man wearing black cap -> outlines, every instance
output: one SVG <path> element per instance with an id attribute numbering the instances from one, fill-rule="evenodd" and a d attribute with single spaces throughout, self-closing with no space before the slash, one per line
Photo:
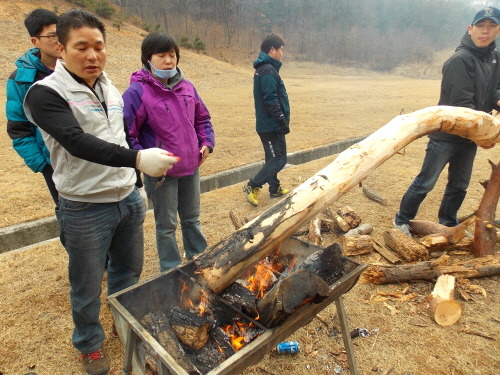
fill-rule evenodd
<path id="1" fill-rule="evenodd" d="M 474 17 L 454 54 L 444 63 L 442 71 L 443 75 L 439 105 L 464 107 L 489 113 L 494 109 L 500 111 L 500 52 L 495 49 L 495 38 L 500 32 L 500 9 L 488 7 L 479 11 Z M 457 213 L 465 197 L 471 174 L 477 146 L 474 142 L 459 136 L 439 132 L 431 134 L 421 170 L 402 198 L 399 211 L 393 221 L 395 227 L 411 237 L 409 221 L 415 218 L 420 205 L 427 195 L 433 188 L 444 167 L 448 164 L 448 180 L 438 214 L 439 223 L 450 227 L 458 224 Z"/>

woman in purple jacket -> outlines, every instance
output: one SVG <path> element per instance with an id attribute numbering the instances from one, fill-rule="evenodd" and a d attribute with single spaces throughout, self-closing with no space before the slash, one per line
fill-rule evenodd
<path id="1" fill-rule="evenodd" d="M 133 147 L 138 150 L 157 147 L 167 150 L 181 159 L 165 176 L 160 178 L 144 175 L 145 188 L 149 198 L 153 204 L 156 226 L 156 240 L 161 272 L 181 264 L 181 258 L 176 240 L 177 213 L 180 219 L 185 255 L 188 260 L 205 250 L 207 243 L 202 231 L 199 219 L 200 209 L 200 181 L 199 168 L 213 150 L 214 144 L 214 133 L 209 113 L 192 83 L 184 77 L 183 72 L 177 67 L 179 60 L 179 47 L 171 36 L 162 32 L 153 32 L 146 36 L 142 43 L 141 52 L 142 69 L 132 74 L 129 88 L 123 93 L 125 117 Z"/>

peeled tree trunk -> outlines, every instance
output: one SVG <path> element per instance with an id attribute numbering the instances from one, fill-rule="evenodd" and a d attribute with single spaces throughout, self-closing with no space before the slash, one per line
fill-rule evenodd
<path id="1" fill-rule="evenodd" d="M 195 262 L 199 270 L 213 291 L 220 292 L 266 255 L 279 248 L 283 240 L 291 236 L 300 228 L 368 176 L 377 167 L 415 139 L 439 131 L 457 135 L 470 139 L 480 145 L 489 145 L 500 142 L 500 120 L 483 112 L 459 107 L 433 106 L 408 114 L 398 116 L 362 141 L 352 146 L 343 152 L 330 164 L 300 185 L 282 200 L 249 222 L 226 238 L 195 258 Z"/>

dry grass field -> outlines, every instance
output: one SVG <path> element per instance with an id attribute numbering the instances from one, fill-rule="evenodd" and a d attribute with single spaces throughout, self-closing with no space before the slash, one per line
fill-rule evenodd
<path id="1" fill-rule="evenodd" d="M 344 297 L 350 328 L 367 328 L 371 333 L 370 337 L 353 339 L 359 374 L 432 375 L 495 375 L 500 372 L 500 290 L 498 277 L 470 280 L 485 292 L 474 294 L 469 302 L 457 297 L 463 308 L 463 315 L 457 324 L 449 327 L 438 326 L 431 318 L 426 299 L 434 283 L 420 283 L 380 286 L 359 283 Z M 67 256 L 59 241 L 55 240 L 0 255 L 0 375 L 21 375 L 31 372 L 41 375 L 84 374 L 70 340 L 72 326 L 68 297 Z M 436 104 L 439 91 L 439 76 L 424 80 L 317 64 L 288 61 L 285 55 L 282 73 L 291 101 L 292 115 L 291 134 L 287 137 L 289 152 L 309 149 L 343 139 L 370 134 L 402 112 L 406 113 Z M 260 143 L 254 129 L 251 63 L 255 56 L 249 53 L 233 65 L 187 51 L 181 51 L 180 66 L 194 83 L 211 112 L 216 134 L 216 149 L 202 168 L 202 174 L 207 175 L 260 160 L 263 156 Z M 270 353 L 259 363 L 243 371 L 244 375 L 348 374 L 347 361 L 342 342 L 335 306 L 331 305 L 309 324 L 295 332 L 289 339 L 300 341 L 301 353 L 293 356 Z M 385 207 L 369 200 L 357 188 L 344 195 L 334 206 L 350 205 L 366 222 L 375 225 L 373 237 L 380 239 L 383 231 L 389 228 L 400 198 L 420 168 L 426 141 L 420 138 L 371 173 L 364 183 L 385 197 L 388 203 Z M 6 132 L 0 132 L 0 188 L 3 197 L 0 203 L 0 227 L 51 216 L 54 208 L 41 175 L 33 174 L 13 150 Z M 256 215 L 274 204 L 264 193 L 261 205 L 255 208 L 247 204 L 239 184 L 202 194 L 202 224 L 210 247 L 234 231 L 227 212 L 234 210 L 243 217 Z M 5 81 L 13 67 L 12 61 L 29 47 L 22 20 L 28 11 L 47 4 L 40 1 L 18 2 L 2 0 L 0 4 L 0 19 L 5 31 L 0 48 L 0 101 L 5 103 Z M 126 88 L 130 74 L 139 67 L 139 55 L 142 31 L 128 24 L 119 31 L 109 25 L 107 73 L 122 92 Z M 459 214 L 466 215 L 477 209 L 483 191 L 478 181 L 489 178 L 490 170 L 487 160 L 500 161 L 499 146 L 489 150 L 479 149 L 469 192 Z M 327 158 L 285 169 L 280 175 L 284 186 L 294 188 L 332 161 L 335 155 Z M 145 227 L 146 234 L 144 280 L 156 275 L 159 267 L 154 244 L 154 217 L 149 211 Z M 446 176 L 445 172 L 435 189 L 424 202 L 418 218 L 435 221 Z M 121 341 L 110 337 L 104 342 L 112 361 L 111 375 L 121 374 L 123 351 Z M 394 297 L 380 302 L 377 293 L 403 291 L 417 295 L 406 303 Z M 354 258 L 357 262 L 374 263 L 385 261 L 380 256 L 373 254 Z M 105 328 L 111 332 L 110 312 L 104 308 L 101 316 Z M 492 339 L 466 333 L 467 328 L 489 334 Z M 62 1 L 52 1 L 60 11 L 67 9 Z M 462 280 L 457 289 L 468 288 Z M 5 109 L 2 105 L 0 117 L 5 118 Z M 469 255 L 455 256 L 467 259 Z"/>

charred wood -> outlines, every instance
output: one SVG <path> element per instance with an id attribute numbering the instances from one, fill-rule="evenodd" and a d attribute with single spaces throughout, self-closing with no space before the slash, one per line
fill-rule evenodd
<path id="1" fill-rule="evenodd" d="M 169 321 L 171 328 L 179 340 L 186 345 L 194 349 L 200 349 L 206 344 L 209 338 L 209 330 L 213 327 L 213 323 L 206 318 L 199 315 L 188 310 L 183 309 L 176 305 L 170 312 Z"/>
<path id="2" fill-rule="evenodd" d="M 278 281 L 273 288 L 264 295 L 257 305 L 260 317 L 260 322 L 268 328 L 271 328 L 279 325 L 288 317 L 301 306 L 310 302 L 315 303 L 319 303 L 328 297 L 329 293 L 329 288 L 327 283 L 319 276 L 304 269 L 300 269 L 293 272 L 285 278 Z"/>

